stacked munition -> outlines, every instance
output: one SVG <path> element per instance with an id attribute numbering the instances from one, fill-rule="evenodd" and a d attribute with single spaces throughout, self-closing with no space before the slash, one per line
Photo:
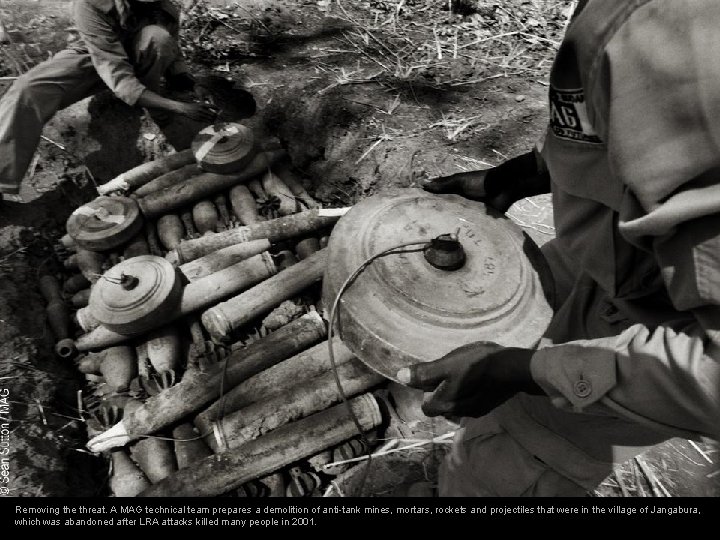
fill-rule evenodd
<path id="1" fill-rule="evenodd" d="M 345 210 L 322 210 L 303 187 L 282 150 L 260 152 L 248 128 L 223 125 L 209 128 L 194 148 L 134 168 L 98 188 L 101 196 L 76 210 L 68 221 L 68 234 L 62 240 L 66 276 L 62 285 L 55 276 L 43 276 L 40 283 L 59 356 L 67 359 L 79 353 L 77 367 L 91 383 L 86 404 L 96 436 L 87 444 L 92 451 L 105 452 L 112 463 L 111 489 L 116 496 L 167 494 L 219 495 L 235 490 L 247 496 L 310 493 L 308 477 L 296 463 L 321 452 L 326 453 L 357 434 L 357 427 L 340 401 L 329 358 L 325 324 L 315 308 L 327 256 L 320 243 Z M 370 431 L 382 421 L 376 401 L 369 391 L 383 380 L 359 362 L 339 340 L 333 341 L 340 380 L 363 429 Z M 213 455 L 221 454 L 227 464 L 216 470 Z"/>

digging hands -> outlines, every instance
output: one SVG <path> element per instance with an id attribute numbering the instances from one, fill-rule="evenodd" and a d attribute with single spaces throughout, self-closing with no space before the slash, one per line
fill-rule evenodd
<path id="1" fill-rule="evenodd" d="M 198 101 L 214 106 L 215 106 L 215 101 L 213 93 L 210 88 L 205 85 L 201 83 L 197 83 L 194 88 L 194 94 Z"/>
<path id="2" fill-rule="evenodd" d="M 543 391 L 531 376 L 530 361 L 533 351 L 529 349 L 507 348 L 491 342 L 476 342 L 459 348 L 433 362 L 417 364 L 399 371 L 396 376 L 400 382 L 427 392 L 423 405 L 423 410 L 428 416 L 465 417 L 479 417 L 488 413 L 518 393 L 523 392 L 530 394 L 541 395 Z"/>
<path id="3" fill-rule="evenodd" d="M 213 104 L 212 91 L 203 80 L 197 81 L 192 76 L 187 73 L 183 73 L 168 77 L 167 82 L 170 90 L 176 92 L 194 96 L 197 100 L 201 102 Z"/>
<path id="4" fill-rule="evenodd" d="M 204 85 L 195 81 L 193 77 L 186 73 L 182 73 L 168 78 L 168 85 L 172 90 L 184 94 L 180 99 L 173 100 L 172 112 L 179 114 L 200 122 L 205 122 L 209 123 L 214 121 L 218 114 L 218 110 L 214 103 L 211 91 Z"/>
<path id="5" fill-rule="evenodd" d="M 177 98 L 180 102 L 189 101 L 194 101 L 200 104 L 204 104 L 214 110 L 213 122 L 222 112 L 222 105 L 223 99 L 217 99 L 217 88 L 225 87 L 232 88 L 233 83 L 221 77 L 202 77 L 198 80 L 187 73 L 182 73 L 168 78 L 167 82 L 171 90 L 181 93 L 182 97 Z M 184 115 L 196 120 L 206 121 L 207 117 L 201 119 L 189 114 Z"/>
<path id="6" fill-rule="evenodd" d="M 206 123 L 213 123 L 217 116 L 218 112 L 217 108 L 208 103 L 186 102 L 176 102 L 175 112 L 196 121 Z"/>
<path id="7" fill-rule="evenodd" d="M 154 118 L 162 122 L 167 121 L 163 112 L 182 115 L 202 123 L 209 124 L 214 122 L 218 114 L 217 108 L 210 103 L 189 101 L 183 101 L 164 97 L 146 88 L 137 100 L 137 105 L 156 111 Z"/>

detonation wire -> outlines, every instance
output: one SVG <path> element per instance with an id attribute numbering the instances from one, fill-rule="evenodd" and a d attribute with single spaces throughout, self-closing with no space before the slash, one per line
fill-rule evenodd
<path id="1" fill-rule="evenodd" d="M 358 497 L 362 495 L 372 461 L 372 449 L 359 420 L 352 408 L 342 386 L 334 353 L 333 343 L 334 327 L 338 309 L 341 298 L 362 272 L 378 259 L 390 255 L 394 255 L 424 251 L 431 243 L 431 239 L 403 243 L 386 249 L 369 257 L 359 265 L 341 285 L 331 307 L 328 323 L 328 352 L 334 378 L 340 396 L 347 409 L 349 414 L 359 433 L 361 440 L 367 449 L 368 459 L 358 491 Z M 405 249 L 412 246 L 422 246 L 421 248 Z"/>

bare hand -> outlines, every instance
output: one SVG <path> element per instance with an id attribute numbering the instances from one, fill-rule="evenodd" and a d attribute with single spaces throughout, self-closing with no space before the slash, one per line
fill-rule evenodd
<path id="1" fill-rule="evenodd" d="M 212 90 L 203 84 L 197 83 L 194 88 L 194 92 L 197 99 L 200 102 L 215 106 L 215 102 L 214 97 Z"/>
<path id="2" fill-rule="evenodd" d="M 178 102 L 177 113 L 190 118 L 199 122 L 211 123 L 217 118 L 217 110 L 211 105 L 203 103 L 190 103 Z"/>
<path id="3" fill-rule="evenodd" d="M 423 405 L 423 411 L 430 416 L 440 415 L 453 417 L 462 416 L 478 417 L 486 414 L 519 392 L 542 394 L 542 390 L 534 381 L 530 373 L 530 360 L 533 351 L 519 348 L 506 348 L 492 342 L 477 342 L 459 348 L 433 362 L 418 364 L 399 371 L 397 375 L 399 381 L 410 386 L 430 392 Z"/>

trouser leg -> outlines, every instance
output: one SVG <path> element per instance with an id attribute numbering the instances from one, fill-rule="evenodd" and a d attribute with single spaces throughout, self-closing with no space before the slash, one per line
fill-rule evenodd
<path id="1" fill-rule="evenodd" d="M 476 419 L 464 419 L 451 450 L 440 471 L 440 495 L 445 496 L 581 496 L 597 487 L 613 470 L 615 465 L 620 464 L 669 438 L 666 434 L 658 433 L 630 421 L 615 417 L 566 412 L 555 408 L 547 398 L 519 394 L 486 416 Z"/>
<path id="2" fill-rule="evenodd" d="M 93 66 L 89 55 L 69 49 L 60 52 L 51 59 L 40 64 L 21 76 L 17 80 L 0 100 L 0 192 L 14 194 L 19 192 L 20 184 L 29 166 L 40 139 L 44 125 L 58 111 L 101 90 L 103 85 Z"/>
<path id="3" fill-rule="evenodd" d="M 551 496 L 583 496 L 586 490 L 581 483 L 555 470 L 540 460 L 520 444 L 501 424 L 496 414 L 492 413 L 480 419 L 464 419 L 452 447 L 440 469 L 438 490 L 440 496 L 487 497 Z M 599 474 L 600 480 L 605 476 Z"/>

